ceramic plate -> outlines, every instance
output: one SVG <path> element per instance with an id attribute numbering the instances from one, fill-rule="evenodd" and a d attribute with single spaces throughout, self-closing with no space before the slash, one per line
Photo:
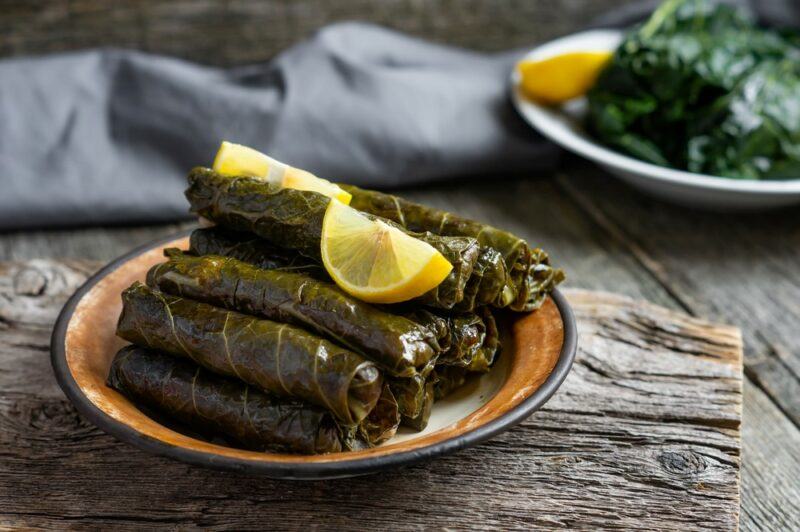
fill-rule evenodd
<path id="1" fill-rule="evenodd" d="M 425 431 L 417 433 L 402 428 L 394 438 L 376 448 L 362 451 L 310 456 L 246 451 L 198 439 L 151 419 L 123 396 L 104 384 L 113 355 L 126 343 L 115 336 L 116 321 L 121 310 L 120 292 L 136 280 L 143 281 L 148 268 L 163 260 L 163 249 L 168 247 L 188 248 L 188 233 L 144 246 L 112 262 L 87 281 L 67 302 L 56 323 L 51 346 L 52 362 L 57 380 L 67 396 L 81 413 L 97 426 L 120 439 L 148 451 L 204 466 L 256 473 L 278 478 L 312 479 L 354 476 L 414 463 L 458 450 L 485 440 L 520 422 L 545 403 L 561 384 L 571 367 L 576 349 L 576 328 L 570 308 L 561 294 L 556 291 L 537 312 L 516 315 L 505 323 L 504 349 L 497 363 L 489 373 L 474 378 L 450 397 L 435 403 L 429 425 Z"/>
<path id="2" fill-rule="evenodd" d="M 575 99 L 561 108 L 552 108 L 539 105 L 525 98 L 519 90 L 519 75 L 515 70 L 511 75 L 512 98 L 516 107 L 525 120 L 543 135 L 566 149 L 595 162 L 623 180 L 645 192 L 678 204 L 722 210 L 743 210 L 776 207 L 800 203 L 800 179 L 776 181 L 758 180 L 738 180 L 693 173 L 654 165 L 611 150 L 597 142 L 585 133 L 582 126 L 586 112 L 586 98 Z M 570 51 L 602 51 L 615 49 L 622 39 L 622 32 L 615 30 L 596 30 L 574 34 L 548 43 L 534 49 L 526 55 L 525 59 L 541 59 Z"/>

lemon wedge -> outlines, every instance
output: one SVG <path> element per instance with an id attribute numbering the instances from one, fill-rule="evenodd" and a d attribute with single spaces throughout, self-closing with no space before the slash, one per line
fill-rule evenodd
<path id="1" fill-rule="evenodd" d="M 352 295 L 365 301 L 376 303 L 395 303 L 409 300 L 421 295 L 439 285 L 452 270 L 452 266 L 443 255 L 429 244 L 413 237 L 381 221 L 371 219 L 362 213 L 336 200 L 332 200 L 327 208 L 323 222 L 321 244 L 322 261 L 327 271 L 340 288 Z"/>
<path id="2" fill-rule="evenodd" d="M 246 175 L 264 178 L 283 187 L 316 192 L 349 204 L 352 196 L 337 185 L 327 180 L 318 177 L 311 173 L 288 165 L 272 158 L 252 148 L 234 143 L 223 141 L 216 155 L 213 165 L 213 170 L 226 175 Z"/>
<path id="3" fill-rule="evenodd" d="M 576 52 L 568 53 L 541 60 L 522 60 L 517 66 L 521 79 L 520 87 L 525 95 L 532 100 L 548 105 L 557 105 L 585 94 L 595 83 L 600 73 L 605 67 L 613 55 L 611 51 L 601 52 Z"/>

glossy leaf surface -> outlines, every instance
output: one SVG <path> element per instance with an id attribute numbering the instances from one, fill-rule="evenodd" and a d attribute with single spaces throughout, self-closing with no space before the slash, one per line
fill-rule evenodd
<path id="1" fill-rule="evenodd" d="M 210 372 L 191 362 L 137 346 L 127 346 L 117 353 L 112 362 L 108 379 L 109 385 L 136 402 L 168 416 L 205 435 L 222 434 L 235 440 L 246 448 L 259 451 L 273 450 L 312 454 L 342 451 L 339 430 L 332 415 L 324 409 L 296 400 L 277 398 L 235 379 L 225 378 Z"/>
<path id="2" fill-rule="evenodd" d="M 426 231 L 445 236 L 475 238 L 481 247 L 475 271 L 467 285 L 466 302 L 456 309 L 468 311 L 482 304 L 490 304 L 497 307 L 507 307 L 519 311 L 529 311 L 539 307 L 550 291 L 564 279 L 563 271 L 550 267 L 549 258 L 543 250 L 530 248 L 525 241 L 510 233 L 445 211 L 418 204 L 393 195 L 348 185 L 340 185 L 352 194 L 351 207 L 391 220 L 412 231 Z"/>
<path id="3" fill-rule="evenodd" d="M 435 330 L 401 316 L 384 311 L 347 294 L 334 284 L 284 269 L 263 269 L 233 258 L 219 255 L 192 256 L 175 249 L 167 251 L 169 261 L 152 267 L 147 276 L 148 284 L 164 292 L 284 323 L 300 325 L 368 357 L 393 376 L 412 376 L 442 351 Z"/>
<path id="4" fill-rule="evenodd" d="M 122 293 L 123 307 L 117 330 L 119 336 L 133 343 L 185 357 L 218 374 L 236 378 L 276 395 L 299 398 L 328 409 L 344 424 L 356 425 L 373 409 L 381 393 L 382 375 L 374 363 L 351 351 L 297 327 L 254 317 L 183 298 L 160 293 L 137 282 Z"/>
<path id="5" fill-rule="evenodd" d="M 322 222 L 330 199 L 315 192 L 281 188 L 254 177 L 242 176 L 224 176 L 205 168 L 192 169 L 189 175 L 189 187 L 186 192 L 192 211 L 229 229 L 250 232 L 283 248 L 294 250 L 317 262 L 321 262 L 320 249 Z M 479 245 L 475 239 L 467 237 L 446 237 L 427 232 L 408 233 L 428 243 L 440 252 L 454 267 L 448 276 L 434 289 L 419 298 L 419 302 L 437 308 L 450 309 L 464 298 L 464 291 L 480 252 Z"/>

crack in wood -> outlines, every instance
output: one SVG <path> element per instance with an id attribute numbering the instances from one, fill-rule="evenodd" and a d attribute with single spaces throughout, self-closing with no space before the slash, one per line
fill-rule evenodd
<path id="1" fill-rule="evenodd" d="M 559 173 L 554 180 L 561 190 L 567 194 L 591 220 L 601 228 L 617 243 L 630 252 L 632 256 L 673 299 L 688 315 L 696 316 L 695 307 L 690 298 L 676 290 L 670 281 L 662 265 L 655 260 L 638 244 L 617 225 L 609 219 L 600 208 L 596 207 L 594 203 L 571 184 L 569 179 L 566 175 Z"/>
<path id="2" fill-rule="evenodd" d="M 557 185 L 580 209 L 584 214 L 601 228 L 614 241 L 628 251 L 678 305 L 690 315 L 696 316 L 701 305 L 681 289 L 671 278 L 664 266 L 647 252 L 634 236 L 617 223 L 598 205 L 593 201 L 564 174 L 559 174 L 556 178 Z M 773 378 L 769 375 L 763 377 L 749 360 L 744 360 L 744 375 L 773 401 L 777 408 L 800 430 L 800 401 L 795 401 L 797 406 L 792 403 L 787 404 L 786 398 L 795 398 L 798 394 L 783 389 L 779 394 L 766 380 Z M 791 386 L 795 391 L 800 390 L 800 379 L 796 372 L 792 372 L 795 382 Z"/>

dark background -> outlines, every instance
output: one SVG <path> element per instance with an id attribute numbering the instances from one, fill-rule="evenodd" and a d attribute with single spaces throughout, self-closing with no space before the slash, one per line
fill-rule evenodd
<path id="1" fill-rule="evenodd" d="M 322 26 L 336 21 L 359 20 L 376 23 L 439 42 L 486 51 L 502 50 L 535 43 L 568 33 L 587 24 L 599 15 L 634 1 L 630 0 L 241 0 L 209 0 L 187 1 L 147 0 L 127 1 L 80 0 L 18 1 L 0 0 L 0 56 L 34 54 L 103 46 L 122 47 L 175 56 L 206 64 L 229 66 L 265 60 Z"/>

